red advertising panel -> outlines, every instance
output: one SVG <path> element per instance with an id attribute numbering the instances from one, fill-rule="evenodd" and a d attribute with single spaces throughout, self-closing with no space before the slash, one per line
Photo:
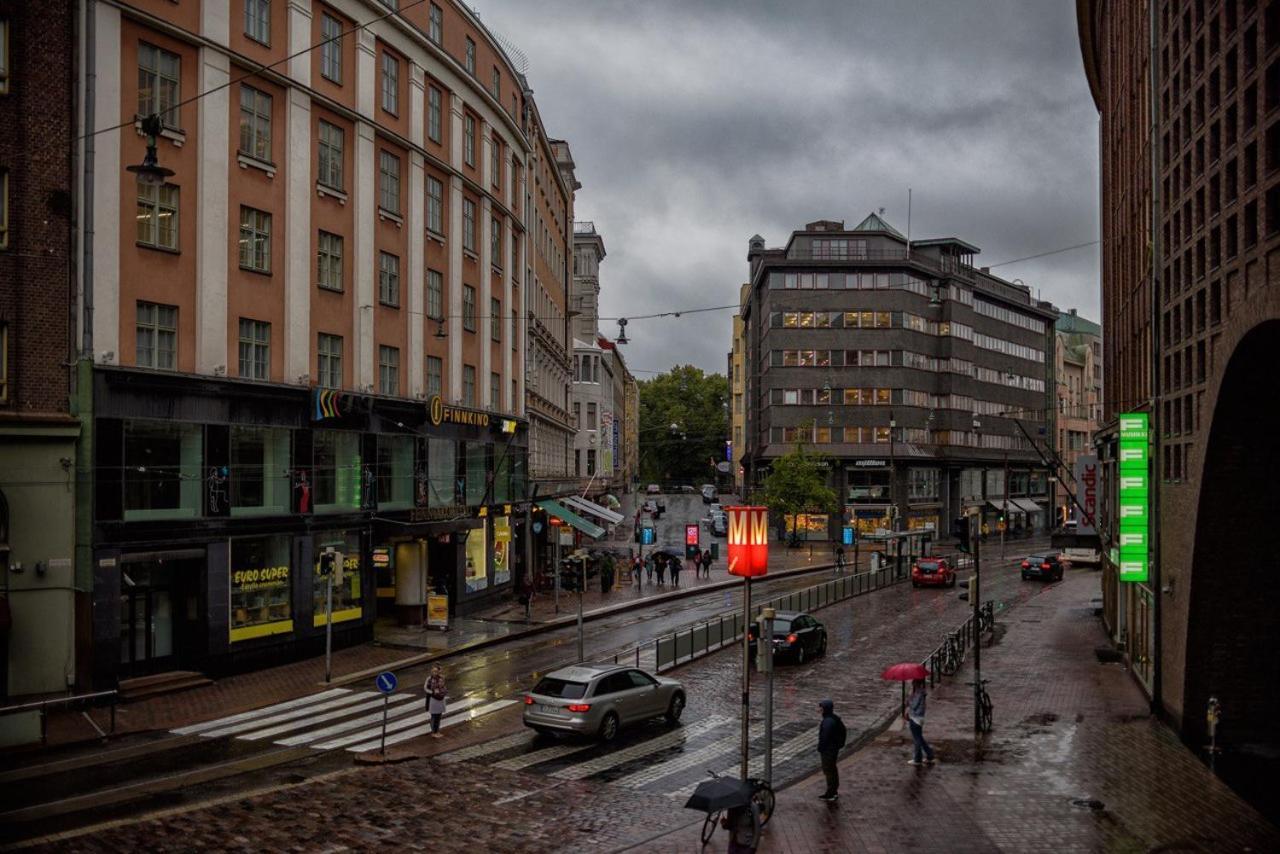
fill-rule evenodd
<path id="1" fill-rule="evenodd" d="M 687 524 L 685 527 L 685 537 L 686 545 L 695 546 L 699 545 L 700 528 L 698 524 Z"/>
<path id="2" fill-rule="evenodd" d="M 766 575 L 768 558 L 768 508 L 755 506 L 725 507 L 728 518 L 728 573 L 744 577 L 758 577 Z"/>

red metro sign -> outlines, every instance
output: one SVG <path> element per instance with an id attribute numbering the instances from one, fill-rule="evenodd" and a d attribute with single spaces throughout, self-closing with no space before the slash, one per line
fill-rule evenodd
<path id="1" fill-rule="evenodd" d="M 766 575 L 768 558 L 768 508 L 755 506 L 725 507 L 728 518 L 728 573 L 743 577 L 758 577 Z"/>

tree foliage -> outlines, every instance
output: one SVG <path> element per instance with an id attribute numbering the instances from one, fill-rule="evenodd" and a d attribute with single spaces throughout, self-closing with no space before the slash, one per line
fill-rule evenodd
<path id="1" fill-rule="evenodd" d="M 827 485 L 827 469 L 822 465 L 825 459 L 822 455 L 806 452 L 803 443 L 798 443 L 791 452 L 772 461 L 771 468 L 760 487 L 759 498 L 769 509 L 772 517 L 780 522 L 788 516 L 805 513 L 823 513 L 838 512 L 838 500 L 836 492 Z"/>
<path id="2" fill-rule="evenodd" d="M 640 470 L 642 479 L 648 482 L 680 482 L 693 484 L 714 482 L 716 473 L 710 462 L 725 460 L 724 449 L 729 430 L 727 409 L 729 390 L 727 378 L 720 374 L 708 374 L 691 365 L 677 365 L 669 371 L 638 383 L 640 404 L 639 425 Z"/>

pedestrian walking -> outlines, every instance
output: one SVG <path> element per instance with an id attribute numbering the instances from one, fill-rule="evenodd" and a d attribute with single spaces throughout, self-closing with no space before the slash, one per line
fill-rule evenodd
<path id="1" fill-rule="evenodd" d="M 926 709 L 927 695 L 925 679 L 915 679 L 912 684 L 912 692 L 909 698 L 906 712 L 904 716 L 907 720 L 914 744 L 914 756 L 907 764 L 919 767 L 922 763 L 922 757 L 927 764 L 936 764 L 935 756 L 932 748 L 925 739 L 923 735 L 923 728 Z"/>
<path id="2" fill-rule="evenodd" d="M 844 574 L 846 564 L 845 551 L 843 545 L 837 547 L 835 556 L 836 574 Z"/>
<path id="3" fill-rule="evenodd" d="M 761 830 L 760 823 L 760 809 L 758 804 L 752 800 L 751 804 L 732 807 L 727 810 L 725 816 L 721 818 L 721 824 L 729 833 L 728 854 L 755 854 L 759 843 Z"/>
<path id="4" fill-rule="evenodd" d="M 446 683 L 439 665 L 434 665 L 431 670 L 431 674 L 424 684 L 424 690 L 426 697 L 427 710 L 430 716 L 432 733 L 433 738 L 442 738 L 440 731 L 441 719 L 446 710 L 446 700 L 447 692 Z"/>
<path id="5" fill-rule="evenodd" d="M 651 585 L 653 584 L 655 568 L 655 561 L 653 555 L 651 554 L 644 558 L 644 563 L 646 579 Z"/>
<path id="6" fill-rule="evenodd" d="M 710 578 L 710 570 L 712 559 L 711 551 L 709 550 L 704 550 L 702 558 L 702 567 L 705 577 Z"/>
<path id="7" fill-rule="evenodd" d="M 692 557 L 695 571 L 695 579 L 701 577 L 702 557 L 701 552 L 695 551 Z"/>
<path id="8" fill-rule="evenodd" d="M 655 567 L 657 578 L 657 582 L 659 586 L 665 586 L 664 582 L 664 578 L 667 560 L 666 555 L 660 553 L 655 560 Z"/>
<path id="9" fill-rule="evenodd" d="M 670 561 L 670 565 L 669 565 L 672 584 L 675 588 L 679 586 L 679 575 L 681 568 L 681 560 L 677 557 L 673 557 Z"/>
<path id="10" fill-rule="evenodd" d="M 631 570 L 638 588 L 642 588 L 643 584 L 643 561 L 638 555 L 632 558 L 631 566 Z"/>
<path id="11" fill-rule="evenodd" d="M 819 730 L 818 752 L 820 756 L 822 770 L 826 779 L 826 791 L 819 797 L 823 800 L 832 802 L 838 799 L 839 777 L 837 760 L 839 752 L 846 743 L 847 731 L 841 718 L 835 714 L 833 700 L 825 699 L 819 702 L 822 717 Z"/>

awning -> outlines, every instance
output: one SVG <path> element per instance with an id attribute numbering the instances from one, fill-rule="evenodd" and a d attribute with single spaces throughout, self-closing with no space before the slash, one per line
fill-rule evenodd
<path id="1" fill-rule="evenodd" d="M 1034 501 L 1027 499 L 1010 499 L 1010 504 L 1016 505 L 1021 511 L 1028 513 L 1036 513 L 1041 512 L 1042 508 Z"/>
<path id="2" fill-rule="evenodd" d="M 586 499 L 575 496 L 568 496 L 561 499 L 564 504 L 578 511 L 587 513 L 603 520 L 609 524 L 616 525 L 621 523 L 625 517 L 621 514 Z"/>
<path id="3" fill-rule="evenodd" d="M 558 518 L 576 528 L 592 538 L 598 539 L 606 533 L 604 529 L 584 519 L 558 502 L 551 500 L 537 501 L 537 506 L 549 514 Z"/>

